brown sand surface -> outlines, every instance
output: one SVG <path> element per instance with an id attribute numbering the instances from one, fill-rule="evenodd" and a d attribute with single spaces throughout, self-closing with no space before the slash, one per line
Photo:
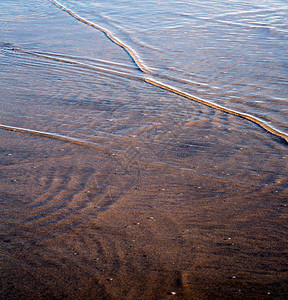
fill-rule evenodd
<path id="1" fill-rule="evenodd" d="M 256 186 L 210 177 L 134 159 L 128 163 L 120 156 L 104 150 L 99 150 L 23 133 L 1 130 L 1 175 L 0 180 L 1 228 L 1 299 L 216 299 L 220 298 L 251 299 L 284 299 L 288 292 L 287 275 L 287 206 L 288 190 Z"/>

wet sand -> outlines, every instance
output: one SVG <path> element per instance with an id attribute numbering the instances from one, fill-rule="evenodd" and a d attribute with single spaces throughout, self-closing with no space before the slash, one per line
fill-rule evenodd
<path id="1" fill-rule="evenodd" d="M 130 54 L 96 28 L 74 18 L 48 1 L 19 1 L 20 5 L 1 2 L 0 17 L 5 15 L 6 25 L 2 23 L 0 46 L 1 109 L 0 136 L 0 239 L 1 299 L 235 299 L 286 299 L 288 294 L 287 211 L 288 206 L 287 145 L 281 135 L 271 134 L 250 120 L 200 103 L 190 98 L 152 84 Z M 219 93 L 229 102 L 229 93 L 209 86 L 210 96 L 200 85 L 183 80 L 184 73 L 173 79 L 198 97 L 216 101 Z M 152 68 L 156 78 L 169 82 L 165 69 Z M 243 88 L 251 101 L 250 86 L 243 83 Z M 201 61 L 195 61 L 194 72 L 202 70 Z M 285 107 L 285 101 L 275 102 L 276 107 Z M 238 72 L 234 79 L 242 81 Z M 185 56 L 178 61 L 186 64 Z"/>
<path id="2" fill-rule="evenodd" d="M 277 298 L 284 299 L 287 294 L 287 205 L 288 191 L 233 183 L 229 180 L 217 179 L 134 160 L 128 163 L 121 157 L 110 153 L 68 143 L 26 134 L 1 130 L 1 261 L 2 299 L 176 299 L 258 298 L 262 299 Z"/>

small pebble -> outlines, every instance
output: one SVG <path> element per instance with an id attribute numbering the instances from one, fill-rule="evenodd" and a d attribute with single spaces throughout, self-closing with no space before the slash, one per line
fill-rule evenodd
<path id="1" fill-rule="evenodd" d="M 176 292 L 170 292 L 167 294 L 172 295 L 176 295 Z"/>

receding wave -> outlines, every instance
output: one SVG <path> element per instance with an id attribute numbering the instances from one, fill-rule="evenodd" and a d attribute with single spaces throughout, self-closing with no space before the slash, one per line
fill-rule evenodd
<path id="1" fill-rule="evenodd" d="M 99 146 L 96 144 L 83 139 L 75 138 L 64 135 L 42 131 L 25 128 L 12 126 L 1 124 L 0 123 L 0 128 L 3 129 L 13 131 L 22 132 L 41 136 L 64 141 L 84 146 L 99 149 L 97 150 L 102 150 L 106 152 L 111 152 L 112 154 L 112 151 Z"/>
<path id="2" fill-rule="evenodd" d="M 72 65 L 92 71 L 99 72 L 130 79 L 144 82 L 186 98 L 190 100 L 195 101 L 202 104 L 214 109 L 219 110 L 225 113 L 233 115 L 244 119 L 256 124 L 263 129 L 270 133 L 283 139 L 288 144 L 288 136 L 286 133 L 279 130 L 270 125 L 266 122 L 258 117 L 251 115 L 247 113 L 240 112 L 206 100 L 194 96 L 170 85 L 164 83 L 153 78 L 158 76 L 157 74 L 145 78 L 144 76 L 139 76 L 110 68 L 98 66 L 92 64 L 86 63 L 70 58 L 67 56 L 59 54 L 55 54 L 40 52 L 33 52 L 13 47 L 12 50 L 15 52 L 21 53 L 40 58 L 47 59 L 58 62 Z M 33 132 L 28 130 L 21 130 L 21 128 L 16 128 L 11 127 L 12 130 L 24 131 L 51 137 L 51 134 L 45 133 L 43 135 L 41 131 L 37 131 Z M 60 138 L 68 140 L 69 138 L 60 135 L 56 138 Z M 72 142 L 79 143 L 81 143 L 78 139 Z M 7 129 L 4 124 L 0 128 Z M 172 77 L 167 78 L 176 82 Z M 113 63 L 109 63 L 110 64 L 113 68 Z M 158 77 L 162 78 L 163 76 L 159 75 Z"/>
<path id="3" fill-rule="evenodd" d="M 79 66 L 88 69 L 96 71 L 110 74 L 122 77 L 124 77 L 136 80 L 141 80 L 141 78 L 136 76 L 119 71 L 101 67 L 97 67 L 93 65 L 89 64 L 86 64 L 75 60 L 64 58 L 64 56 L 62 55 L 56 55 L 41 53 L 27 51 L 17 48 L 13 48 L 13 51 L 30 55 L 42 58 L 56 61 L 60 62 Z"/>
<path id="4" fill-rule="evenodd" d="M 141 62 L 136 52 L 126 45 L 121 41 L 117 38 L 115 37 L 106 29 L 77 15 L 77 14 L 65 7 L 61 4 L 54 0 L 48 0 L 58 7 L 79 21 L 92 27 L 93 27 L 102 32 L 113 42 L 125 50 L 130 56 L 139 69 L 143 72 L 149 74 L 151 73 L 147 67 Z"/>
<path id="5" fill-rule="evenodd" d="M 276 129 L 259 118 L 246 113 L 239 112 L 225 107 L 196 97 L 189 94 L 181 91 L 176 88 L 166 85 L 158 81 L 152 79 L 146 78 L 144 81 L 153 85 L 174 93 L 189 99 L 206 105 L 214 109 L 220 110 L 226 113 L 234 115 L 250 121 L 256 124 L 270 133 L 279 137 L 283 139 L 288 143 L 288 135 L 280 130 Z M 114 36 L 106 29 L 100 26 L 81 17 L 55 0 L 48 0 L 58 7 L 76 19 L 81 22 L 97 29 L 104 33 L 110 40 L 125 50 L 130 56 L 133 60 L 137 67 L 143 72 L 150 75 L 157 76 L 157 74 L 152 73 L 140 60 L 136 52 L 126 45 L 124 43 Z M 172 79 L 171 77 L 168 79 Z"/>
<path id="6" fill-rule="evenodd" d="M 260 119 L 254 116 L 244 113 L 233 110 L 225 107 L 193 96 L 187 93 L 181 91 L 172 87 L 156 81 L 152 79 L 151 79 L 146 78 L 145 81 L 153 85 L 161 88 L 189 99 L 201 103 L 210 107 L 224 112 L 230 114 L 237 116 L 252 122 L 258 125 L 270 133 L 277 136 L 283 138 L 288 144 L 288 135 L 285 133 L 274 128 L 266 123 Z"/>

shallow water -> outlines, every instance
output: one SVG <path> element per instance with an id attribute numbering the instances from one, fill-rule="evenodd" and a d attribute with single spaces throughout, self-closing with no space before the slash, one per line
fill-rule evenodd
<path id="1" fill-rule="evenodd" d="M 287 227 L 287 75 L 288 8 L 284 1 L 236 1 L 209 1 L 209 5 L 200 1 L 137 1 L 132 4 L 127 1 L 10 1 L 0 2 L 1 154 L 1 191 L 2 227 L 1 246 L 4 289 L 3 294 L 6 298 L 49 297 L 132 299 L 136 297 L 163 299 L 174 290 L 183 298 L 222 297 L 225 293 L 234 296 L 264 296 L 270 293 L 280 297 L 285 294 Z M 18 277 L 18 270 L 26 276 Z"/>
<path id="2" fill-rule="evenodd" d="M 167 76 L 171 84 L 193 94 L 237 110 L 258 116 L 272 123 L 278 128 L 287 132 L 287 67 L 288 7 L 285 1 L 226 1 L 209 1 L 209 4 L 202 1 L 139 1 L 130 5 L 129 1 L 65 1 L 61 4 L 86 20 L 101 26 L 106 29 L 128 46 L 136 53 L 143 64 L 157 75 Z"/>
<path id="3" fill-rule="evenodd" d="M 2 124 L 63 135 L 104 146 L 129 156 L 125 143 L 136 142 L 138 155 L 153 162 L 168 164 L 179 169 L 199 170 L 202 174 L 216 176 L 231 174 L 236 181 L 242 181 L 256 174 L 262 179 L 254 184 L 268 184 L 272 179 L 285 179 L 287 169 L 286 146 L 276 139 L 278 134 L 287 138 L 286 128 L 287 122 L 286 96 L 287 89 L 284 45 L 286 36 L 285 25 L 285 5 L 278 4 L 272 8 L 266 7 L 220 3 L 213 9 L 194 4 L 153 1 L 145 4 L 146 10 L 141 4 L 128 8 L 128 2 L 104 4 L 100 2 L 66 2 L 60 8 L 49 1 L 35 5 L 27 4 L 5 7 L 8 12 L 5 16 L 7 29 L 3 30 L 2 55 L 2 66 L 3 95 L 8 92 L 9 101 L 2 102 L 3 118 Z M 249 49 L 255 47 L 260 51 L 266 38 L 270 45 L 277 42 L 277 47 L 270 47 L 273 58 L 264 61 L 261 52 L 252 54 Z M 229 37 L 229 32 L 237 36 L 239 46 L 237 51 L 226 50 L 225 44 L 235 45 Z M 259 26 L 272 28 L 280 34 L 256 35 Z M 249 119 L 276 129 L 276 135 L 268 134 Z M 167 84 L 176 90 L 185 92 L 189 99 L 174 94 L 167 90 Z M 269 161 L 268 173 L 260 174 L 259 169 L 263 168 L 262 161 Z M 225 19 L 224 28 L 211 23 L 211 18 L 216 21 Z M 198 98 L 205 103 L 216 105 L 216 109 L 197 103 Z M 148 41 L 156 31 L 158 36 L 154 43 Z M 131 42 L 134 36 L 142 41 L 137 44 Z M 263 15 L 267 15 L 261 25 L 257 20 Z M 194 19 L 190 22 L 186 18 L 193 12 Z M 165 87 L 161 90 L 156 85 L 159 81 Z M 223 105 L 229 114 L 220 112 Z M 202 51 L 195 55 L 196 48 L 201 47 Z M 273 81 L 273 88 L 264 81 Z M 242 61 L 248 58 L 252 60 L 249 64 Z M 118 25 L 113 26 L 112 15 Z M 203 44 L 195 43 L 201 37 Z M 18 28 L 9 29 L 10 23 Z M 219 61 L 220 54 L 226 64 Z M 125 33 L 130 28 L 127 34 L 121 33 L 120 26 Z M 227 156 L 232 158 L 227 165 Z M 235 111 L 242 119 L 233 115 Z M 191 159 L 197 155 L 202 159 Z M 169 152 L 167 156 L 158 153 Z M 261 157 L 256 153 L 261 149 Z M 211 48 L 213 53 L 206 55 Z M 183 153 L 180 160 L 178 152 Z M 147 15 L 151 9 L 153 14 Z M 264 71 L 268 74 L 260 76 Z"/>

